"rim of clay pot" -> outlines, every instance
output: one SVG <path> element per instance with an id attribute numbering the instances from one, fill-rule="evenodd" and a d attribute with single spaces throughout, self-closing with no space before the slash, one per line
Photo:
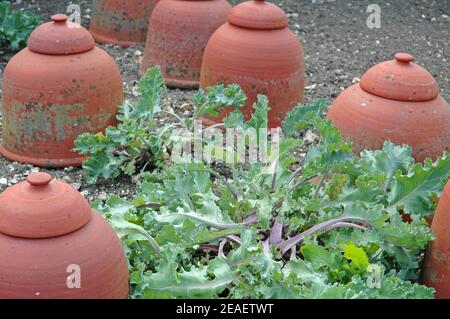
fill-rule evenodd
<path id="1" fill-rule="evenodd" d="M 173 88 L 188 89 L 198 89 L 199 87 L 199 81 L 195 81 L 183 80 L 165 77 L 164 80 L 165 84 L 169 87 Z M 140 68 L 139 73 L 138 71 L 139 77 L 140 77 L 144 76 L 146 72 L 145 71 L 144 69 Z M 175 0 L 178 1 L 194 1 L 192 0 Z M 203 1 L 210 1 L 208 0 L 200 0 Z"/>
<path id="2" fill-rule="evenodd" d="M 79 229 L 88 223 L 92 216 L 92 209 L 86 199 L 77 191 L 71 186 L 61 181 L 55 180 L 50 174 L 42 172 L 31 173 L 26 180 L 11 187 L 4 191 L 0 196 L 0 233 L 11 236 L 22 238 L 51 238 L 65 235 Z"/>
<path id="3" fill-rule="evenodd" d="M 30 164 L 40 167 L 58 168 L 70 166 L 81 166 L 83 161 L 85 160 L 85 156 L 80 156 L 76 157 L 63 159 L 43 158 L 32 157 L 28 156 L 22 155 L 17 154 L 8 150 L 2 145 L 0 145 L 0 154 L 7 159 L 13 161 Z"/>
<path id="4" fill-rule="evenodd" d="M 263 0 L 254 0 L 245 2 L 233 7 L 229 14 L 228 21 L 232 25 L 244 28 L 262 30 L 268 30 L 283 29 L 288 27 L 288 19 L 285 13 L 281 8 L 274 4 Z"/>
<path id="5" fill-rule="evenodd" d="M 65 55 L 81 53 L 89 51 L 95 48 L 95 43 L 94 39 L 87 29 L 78 24 L 68 21 L 68 17 L 63 14 L 56 14 L 51 17 L 51 21 L 38 26 L 31 34 L 28 40 L 28 49 L 34 52 L 51 55 Z"/>
<path id="6" fill-rule="evenodd" d="M 126 48 L 137 45 L 141 45 L 145 43 L 144 42 L 126 41 L 116 40 L 118 39 L 101 34 L 98 33 L 94 30 L 90 29 L 89 31 L 93 37 L 96 42 L 102 44 L 111 44 L 122 47 L 122 48 Z"/>
<path id="7" fill-rule="evenodd" d="M 368 92 L 381 97 L 394 100 L 407 101 L 427 101 L 434 100 L 439 94 L 439 89 L 435 80 L 431 74 L 425 69 L 417 64 L 413 63 L 414 59 L 412 55 L 405 53 L 397 53 L 393 60 L 383 62 L 374 66 L 365 73 L 360 82 L 361 88 Z"/>

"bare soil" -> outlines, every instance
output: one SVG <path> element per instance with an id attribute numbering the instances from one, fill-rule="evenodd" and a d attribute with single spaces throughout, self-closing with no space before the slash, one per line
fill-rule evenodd
<path id="1" fill-rule="evenodd" d="M 306 75 L 306 102 L 320 97 L 333 100 L 348 86 L 358 81 L 360 77 L 368 68 L 381 61 L 391 59 L 396 52 L 407 52 L 413 54 L 417 62 L 429 70 L 440 86 L 442 96 L 450 102 L 450 76 L 449 72 L 450 52 L 450 0 L 444 0 L 300 0 L 278 0 L 274 2 L 285 10 L 288 15 L 291 29 L 298 35 L 305 49 Z M 109 193 L 127 197 L 133 194 L 134 186 L 131 180 L 126 177 L 92 186 L 82 182 L 82 169 L 70 167 L 65 169 L 49 170 L 55 177 L 62 179 L 76 187 L 90 200 L 97 198 L 104 200 Z M 107 45 L 102 47 L 115 58 L 121 69 L 127 98 L 132 99 L 137 98 L 137 91 L 139 60 L 144 49 L 143 45 L 125 49 Z M 59 1 L 43 0 L 22 0 L 20 4 L 13 5 L 16 9 L 33 11 L 46 21 L 55 13 L 65 13 L 68 5 L 72 3 L 80 4 L 82 12 L 82 24 L 88 27 L 91 13 L 92 0 Z M 22 180 L 32 171 L 43 170 L 31 166 L 8 161 L 0 157 L 0 192 Z M 164 99 L 164 107 L 171 107 L 181 115 L 190 111 L 186 107 L 194 91 L 182 90 L 169 90 Z M 367 8 L 370 3 L 377 3 L 381 9 L 381 28 L 369 29 L 365 23 L 368 17 Z M 0 51 L 0 77 L 12 54 L 11 52 Z M 233 5 L 244 1 L 232 0 Z"/>

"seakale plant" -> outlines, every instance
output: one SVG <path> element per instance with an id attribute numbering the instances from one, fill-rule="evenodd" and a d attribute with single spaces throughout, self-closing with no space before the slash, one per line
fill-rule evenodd
<path id="1" fill-rule="evenodd" d="M 171 110 L 161 109 L 161 98 L 166 89 L 162 75 L 159 67 L 152 67 L 142 78 L 140 82 L 141 97 L 135 102 L 126 101 L 120 108 L 117 118 L 121 123 L 117 126 L 108 128 L 105 133 L 92 134 L 88 133 L 79 136 L 75 142 L 76 147 L 75 151 L 88 157 L 83 163 L 84 175 L 88 183 L 94 183 L 101 179 L 111 179 L 123 174 L 131 176 L 142 173 L 151 168 L 164 166 L 169 162 L 173 146 L 180 143 L 180 138 L 190 139 L 194 142 L 197 136 L 203 136 L 202 132 L 210 129 L 200 127 L 201 132 L 196 132 L 198 122 L 204 115 L 217 115 L 220 109 L 226 106 L 238 108 L 244 104 L 246 98 L 242 90 L 236 84 L 225 87 L 221 85 L 198 91 L 193 98 L 193 116 L 182 118 Z M 157 116 L 164 116 L 171 120 L 167 123 L 160 126 L 157 122 Z M 267 103 L 265 98 L 260 103 Z"/>
<path id="2" fill-rule="evenodd" d="M 450 173 L 450 157 L 446 153 L 434 162 L 427 160 L 424 164 L 414 163 L 409 146 L 397 146 L 387 141 L 382 150 L 362 152 L 359 158 L 352 153 L 351 143 L 342 139 L 337 129 L 321 116 L 328 106 L 325 101 L 320 100 L 294 109 L 283 123 L 285 137 L 281 139 L 279 152 L 269 154 L 269 162 L 249 164 L 223 164 L 219 170 L 214 163 L 168 163 L 151 172 L 143 172 L 134 201 L 129 201 L 113 196 L 104 204 L 97 200 L 93 206 L 109 220 L 122 239 L 129 259 L 133 298 L 433 298 L 434 291 L 417 283 L 422 255 L 427 244 L 433 236 L 424 218 L 433 214 L 435 203 Z M 303 165 L 294 169 L 297 158 L 292 154 L 303 143 L 297 137 L 301 131 L 311 129 L 320 136 L 319 144 L 309 146 Z M 267 126 L 268 107 L 262 107 L 246 123 L 236 112 L 227 119 L 228 126 Z M 413 217 L 410 224 L 403 221 L 400 211 Z M 216 143 L 218 149 L 225 146 Z"/>

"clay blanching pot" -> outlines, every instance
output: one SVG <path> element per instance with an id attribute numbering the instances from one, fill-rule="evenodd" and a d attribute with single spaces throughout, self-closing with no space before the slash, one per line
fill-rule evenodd
<path id="1" fill-rule="evenodd" d="M 61 298 L 127 298 L 129 290 L 128 275 L 128 265 L 119 239 L 109 224 L 97 212 L 93 211 L 82 195 L 69 185 L 54 179 L 47 173 L 31 173 L 26 181 L 15 185 L 0 194 L 0 257 L 0 298 L 25 298 L 29 299 L 40 298 L 48 299 Z"/>
<path id="2" fill-rule="evenodd" d="M 213 34 L 206 48 L 203 61 L 200 86 L 204 88 L 222 83 L 226 85 L 235 83 L 240 85 L 248 97 L 245 107 L 241 109 L 248 121 L 253 111 L 253 105 L 257 100 L 257 94 L 268 95 L 270 105 L 269 120 L 269 128 L 279 127 L 286 114 L 304 98 L 304 55 L 302 46 L 298 38 L 288 27 L 288 20 L 286 14 L 276 5 L 260 0 L 243 2 L 233 8 L 229 14 L 228 21 Z M 219 117 L 206 119 L 206 124 L 221 123 L 228 114 L 226 109 Z"/>
<path id="3" fill-rule="evenodd" d="M 124 47 L 145 43 L 148 25 L 148 20 L 155 6 L 159 0 L 94 0 L 91 20 L 89 30 L 98 43 L 118 45 Z"/>
<path id="4" fill-rule="evenodd" d="M 446 186 L 439 201 L 437 209 L 431 226 L 436 238 L 429 246 L 427 250 L 422 272 L 422 283 L 436 290 L 436 297 L 442 299 L 450 299 L 450 180 Z"/>
<path id="5" fill-rule="evenodd" d="M 8 159 L 46 167 L 58 167 L 80 165 L 84 158 L 73 152 L 74 140 L 82 133 L 97 133 L 116 123 L 116 114 L 119 106 L 123 101 L 122 81 L 119 69 L 112 58 L 102 49 L 95 47 L 94 39 L 87 30 L 76 24 L 67 21 L 67 15 L 54 15 L 51 22 L 43 24 L 34 30 L 28 41 L 28 46 L 12 58 L 5 69 L 3 80 L 2 112 L 3 116 L 3 143 L 0 147 L 0 153 Z"/>
<path id="6" fill-rule="evenodd" d="M 208 41 L 213 33 L 226 22 L 231 6 L 226 0 L 164 0 L 157 4 L 150 19 L 146 47 L 139 74 L 143 75 L 148 68 L 160 65 L 167 86 L 182 88 L 198 88 L 204 50 Z"/>
<path id="7" fill-rule="evenodd" d="M 364 149 L 382 149 L 385 140 L 389 140 L 396 144 L 408 144 L 412 146 L 414 158 L 421 163 L 428 157 L 435 159 L 442 155 L 444 151 L 450 151 L 450 106 L 439 94 L 439 89 L 431 74 L 421 67 L 413 62 L 414 58 L 409 54 L 397 53 L 394 60 L 384 62 L 373 67 L 362 77 L 361 82 L 353 85 L 343 92 L 335 101 L 329 111 L 328 117 L 339 130 L 343 137 L 353 141 L 354 151 L 358 154 Z"/>

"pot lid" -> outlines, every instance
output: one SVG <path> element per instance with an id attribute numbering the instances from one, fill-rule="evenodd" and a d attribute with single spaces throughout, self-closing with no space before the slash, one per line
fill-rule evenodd
<path id="1" fill-rule="evenodd" d="M 240 27 L 252 29 L 269 30 L 286 28 L 288 25 L 288 20 L 286 15 L 282 9 L 274 4 L 266 2 L 263 0 L 255 0 L 244 2 L 231 9 L 228 19 L 229 23 Z"/>
<path id="2" fill-rule="evenodd" d="M 71 186 L 61 181 L 53 180 L 52 176 L 46 173 L 33 173 L 28 176 L 27 180 L 11 187 L 0 194 L 0 233 L 21 238 L 52 238 L 70 233 L 79 229 L 89 222 L 92 214 L 92 210 L 86 199 L 77 191 Z"/>
<path id="3" fill-rule="evenodd" d="M 53 55 L 65 55 L 81 53 L 91 50 L 95 47 L 95 42 L 88 30 L 78 24 L 68 21 L 68 17 L 63 14 L 58 14 L 51 17 L 52 22 L 45 23 L 37 27 L 31 34 L 28 40 L 28 49 L 38 53 Z"/>
<path id="4" fill-rule="evenodd" d="M 435 99 L 439 94 L 439 89 L 436 82 L 431 74 L 422 67 L 414 63 L 414 57 L 405 53 L 397 53 L 393 60 L 380 63 L 371 68 L 363 76 L 360 84 L 363 89 L 368 92 L 378 96 L 390 99 L 404 101 L 427 101 Z"/>

